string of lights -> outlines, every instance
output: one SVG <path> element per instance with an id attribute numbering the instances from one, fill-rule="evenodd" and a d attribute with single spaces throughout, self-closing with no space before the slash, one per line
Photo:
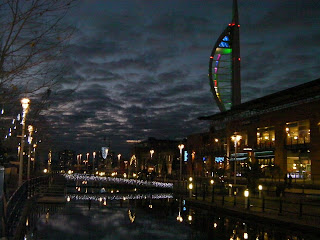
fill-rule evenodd
<path id="1" fill-rule="evenodd" d="M 77 173 L 73 174 L 64 174 L 64 176 L 67 180 L 78 181 L 87 181 L 106 182 L 120 184 L 136 185 L 141 186 L 147 186 L 159 188 L 173 188 L 173 184 L 171 183 L 165 183 L 154 181 L 146 181 L 142 180 L 130 179 L 111 177 L 103 177 L 85 174 Z"/>
<path id="2" fill-rule="evenodd" d="M 138 199 L 136 200 L 145 199 L 169 199 L 173 198 L 173 194 L 171 193 L 158 193 L 154 194 L 125 194 L 107 195 L 97 194 L 99 195 L 89 194 L 70 194 L 66 195 L 67 202 L 68 201 L 74 200 L 79 201 L 85 201 L 90 200 L 95 201 L 99 201 L 101 202 L 107 200 L 129 200 Z"/>

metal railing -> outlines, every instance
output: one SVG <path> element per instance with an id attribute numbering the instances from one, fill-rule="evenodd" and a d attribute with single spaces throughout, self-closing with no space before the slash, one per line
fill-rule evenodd
<path id="1" fill-rule="evenodd" d="M 193 189 L 184 189 L 184 192 L 190 197 L 197 200 L 213 203 L 217 206 L 243 211 L 249 211 L 252 213 L 257 213 L 261 215 L 271 215 L 286 216 L 295 219 L 304 219 L 304 221 L 312 223 L 320 223 L 320 194 L 309 194 L 303 193 L 295 194 L 297 193 L 284 192 L 279 196 L 277 196 L 275 191 L 256 192 L 255 194 L 250 193 L 251 196 L 247 197 L 244 196 L 244 186 L 233 187 L 223 184 L 215 184 L 213 185 L 206 182 L 199 182 L 195 181 L 193 184 Z M 186 184 L 180 186 L 186 187 Z"/>
<path id="2" fill-rule="evenodd" d="M 49 181 L 48 181 L 50 176 L 42 176 L 25 181 L 11 196 L 7 203 L 4 202 L 2 198 L 1 203 L 1 210 L 3 218 L 2 219 L 1 233 L 1 237 L 5 237 L 9 238 L 14 236 L 17 227 L 20 221 L 21 216 L 26 203 L 28 199 L 30 199 L 37 194 L 41 192 L 41 186 L 48 185 Z"/>

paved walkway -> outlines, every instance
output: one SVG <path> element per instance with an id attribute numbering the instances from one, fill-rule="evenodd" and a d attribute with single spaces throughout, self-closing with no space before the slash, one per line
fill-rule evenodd
<path id="1" fill-rule="evenodd" d="M 262 196 L 262 194 L 260 199 L 258 195 L 246 199 L 243 195 L 243 192 L 236 197 L 229 195 L 223 196 L 215 192 L 214 198 L 212 201 L 212 190 L 207 192 L 204 197 L 203 192 L 198 192 L 197 198 L 193 193 L 193 196 L 186 199 L 187 203 L 192 206 L 223 211 L 228 212 L 236 216 L 250 218 L 256 220 L 262 219 L 261 220 L 275 224 L 280 224 L 287 225 L 289 222 L 291 227 L 296 227 L 300 229 L 315 231 L 320 232 L 320 190 L 309 189 L 305 189 L 303 195 L 300 189 L 286 189 L 284 197 Z"/>

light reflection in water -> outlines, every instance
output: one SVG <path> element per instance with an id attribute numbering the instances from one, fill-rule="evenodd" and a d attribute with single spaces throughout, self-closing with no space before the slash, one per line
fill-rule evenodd
<path id="1" fill-rule="evenodd" d="M 170 193 L 167 199 L 162 198 L 154 199 L 156 195 L 152 195 L 152 202 L 149 194 L 138 194 L 127 200 L 125 205 L 117 204 L 124 200 L 118 195 L 118 199 L 105 197 L 107 196 L 78 194 L 78 199 L 74 193 L 74 198 L 69 194 L 71 201 L 65 204 L 55 205 L 38 205 L 37 221 L 31 217 L 27 228 L 31 230 L 26 239 L 37 239 L 33 233 L 38 232 L 39 239 L 75 239 L 79 240 L 86 239 L 94 239 L 101 240 L 106 239 L 164 239 L 169 240 L 177 239 L 186 240 L 207 239 L 222 240 L 226 239 L 241 240 L 245 239 L 260 240 L 313 240 L 318 238 L 311 237 L 294 232 L 290 230 L 266 224 L 253 222 L 243 222 L 243 220 L 201 209 L 190 208 L 183 199 L 175 199 Z M 97 202 L 91 206 L 91 210 L 86 203 L 90 200 Z M 31 225 L 36 223 L 37 229 L 36 231 L 32 229 Z M 111 232 L 115 237 L 109 238 Z M 152 208 L 148 207 L 152 203 Z"/>
<path id="2" fill-rule="evenodd" d="M 279 226 L 261 221 L 262 222 L 245 221 L 235 217 L 230 216 L 220 213 L 218 214 L 212 211 L 196 208 L 192 208 L 188 206 L 185 206 L 185 201 L 180 198 L 177 208 L 177 222 L 190 225 L 192 232 L 192 239 L 210 239 L 245 240 L 249 239 L 258 240 L 311 240 L 320 239 L 314 234 L 307 230 L 301 232 L 296 229 L 290 229 L 290 226 Z M 181 212 L 181 207 L 186 210 Z"/>

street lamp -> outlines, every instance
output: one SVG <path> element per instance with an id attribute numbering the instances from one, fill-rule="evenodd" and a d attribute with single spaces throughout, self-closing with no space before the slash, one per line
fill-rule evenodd
<path id="1" fill-rule="evenodd" d="M 192 192 L 193 186 L 192 182 L 193 180 L 191 176 L 189 179 L 189 183 L 188 187 L 189 191 L 189 197 L 192 198 Z"/>
<path id="2" fill-rule="evenodd" d="M 242 136 L 235 133 L 235 134 L 231 136 L 231 138 L 234 143 L 235 150 L 234 165 L 234 186 L 236 183 L 236 175 L 237 171 L 236 167 L 237 155 L 237 149 L 238 143 L 242 138 Z"/>
<path id="3" fill-rule="evenodd" d="M 150 150 L 150 155 L 152 161 L 152 157 L 154 153 L 154 150 Z"/>
<path id="4" fill-rule="evenodd" d="M 259 194 L 259 198 L 261 198 L 263 187 L 264 186 L 260 185 L 258 186 Z"/>
<path id="5" fill-rule="evenodd" d="M 119 154 L 117 155 L 118 159 L 118 165 L 120 171 L 121 164 L 120 159 L 121 161 L 121 154 Z"/>
<path id="6" fill-rule="evenodd" d="M 22 131 L 20 147 L 19 156 L 19 176 L 18 185 L 20 186 L 22 185 L 23 167 L 23 160 L 24 144 L 25 126 L 26 118 L 27 112 L 28 114 L 30 100 L 28 98 L 24 98 L 22 99 L 21 100 L 21 104 L 23 109 L 22 122 Z"/>
<path id="7" fill-rule="evenodd" d="M 52 158 L 52 153 L 50 149 L 48 156 L 48 172 L 51 172 L 51 168 Z"/>
<path id="8" fill-rule="evenodd" d="M 249 195 L 249 191 L 247 188 L 244 192 L 245 202 L 245 207 L 247 210 L 248 206 L 248 201 Z"/>
<path id="9" fill-rule="evenodd" d="M 88 172 L 88 168 L 89 158 L 89 153 L 86 154 L 87 158 L 86 163 L 86 168 Z"/>
<path id="10" fill-rule="evenodd" d="M 93 174 L 95 170 L 95 162 L 96 152 L 93 152 Z"/>
<path id="11" fill-rule="evenodd" d="M 27 171 L 27 178 L 29 181 L 30 177 L 30 167 L 31 155 L 31 151 L 32 137 L 33 127 L 34 126 L 30 125 L 28 127 L 29 134 L 28 139 L 29 147 L 28 156 Z"/>
<path id="12" fill-rule="evenodd" d="M 152 158 L 155 151 L 152 149 L 150 151 L 150 161 L 151 163 L 149 164 L 152 164 Z"/>
<path id="13" fill-rule="evenodd" d="M 33 158 L 31 158 L 32 162 L 32 167 L 33 171 L 32 169 L 33 173 L 35 171 L 35 167 L 36 155 L 36 150 L 37 144 L 35 144 L 37 143 L 33 144 Z"/>
<path id="14" fill-rule="evenodd" d="M 184 146 L 185 145 L 182 144 L 178 145 L 179 150 L 180 148 L 180 172 L 179 181 L 181 181 L 182 175 L 182 151 L 184 147 Z"/>

